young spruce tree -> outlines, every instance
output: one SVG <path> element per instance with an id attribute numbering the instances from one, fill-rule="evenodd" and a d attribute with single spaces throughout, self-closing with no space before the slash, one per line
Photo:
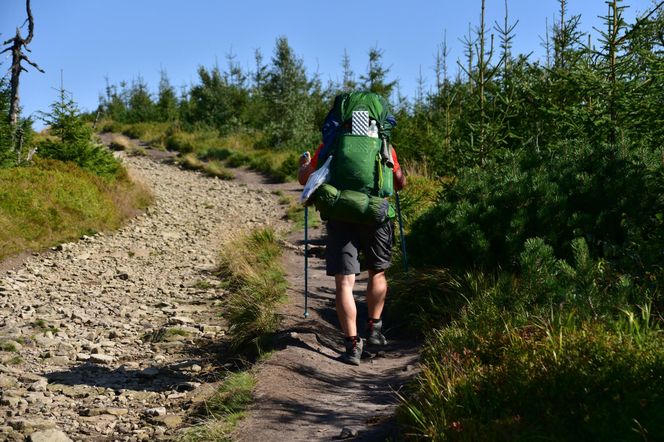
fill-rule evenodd
<path id="1" fill-rule="evenodd" d="M 38 155 L 45 158 L 49 158 L 67 162 L 73 162 L 82 168 L 87 170 L 108 180 L 117 178 L 122 169 L 120 164 L 113 156 L 111 152 L 95 142 L 93 138 L 93 131 L 82 119 L 77 105 L 62 85 L 59 92 L 59 99 L 50 106 L 51 112 L 42 114 L 42 119 L 49 127 L 50 134 L 54 136 L 39 144 L 38 149 Z"/>

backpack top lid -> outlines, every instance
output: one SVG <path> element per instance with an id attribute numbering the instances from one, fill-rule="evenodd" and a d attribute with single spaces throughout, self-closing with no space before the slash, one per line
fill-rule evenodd
<path id="1" fill-rule="evenodd" d="M 378 94 L 367 91 L 352 91 L 354 92 L 343 93 L 336 96 L 333 105 L 324 122 L 322 130 L 324 147 L 321 153 L 323 158 L 327 156 L 328 150 L 340 132 L 343 125 L 352 119 L 352 115 L 353 111 L 361 110 L 368 111 L 370 118 L 377 121 L 379 133 L 379 137 L 389 141 L 392 128 L 396 126 L 396 120 L 389 110 L 389 105 L 385 99 Z"/>
<path id="2" fill-rule="evenodd" d="M 376 93 L 364 91 L 357 91 L 338 95 L 335 99 L 333 110 L 337 115 L 342 124 L 352 118 L 352 111 L 368 111 L 370 118 L 374 119 L 378 124 L 381 133 L 388 137 L 391 133 L 391 129 L 396 125 L 396 121 L 389 111 L 389 106 L 386 100 Z"/>

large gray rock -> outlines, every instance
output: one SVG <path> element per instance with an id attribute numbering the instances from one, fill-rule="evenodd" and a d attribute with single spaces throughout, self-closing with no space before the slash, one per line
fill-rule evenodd
<path id="1" fill-rule="evenodd" d="M 72 442 L 72 440 L 63 432 L 54 428 L 49 430 L 39 431 L 33 433 L 29 436 L 28 441 L 33 442 Z"/>

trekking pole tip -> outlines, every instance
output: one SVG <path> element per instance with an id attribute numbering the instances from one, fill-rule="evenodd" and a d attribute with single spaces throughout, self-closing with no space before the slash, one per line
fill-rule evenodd
<path id="1" fill-rule="evenodd" d="M 305 311 L 303 316 L 305 317 L 303 318 L 307 318 L 309 317 L 309 313 Z"/>

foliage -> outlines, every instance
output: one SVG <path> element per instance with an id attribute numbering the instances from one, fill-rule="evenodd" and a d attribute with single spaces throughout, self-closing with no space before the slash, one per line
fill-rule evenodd
<path id="1" fill-rule="evenodd" d="M 442 194 L 436 205 L 415 222 L 409 242 L 412 250 L 413 261 L 421 264 L 459 267 L 478 265 L 486 268 L 511 267 L 528 237 L 541 236 L 552 246 L 556 256 L 571 257 L 571 241 L 577 237 L 585 237 L 593 255 L 619 262 L 622 268 L 645 271 L 661 262 L 661 252 L 664 242 L 661 227 L 664 204 L 660 192 L 664 168 L 660 153 L 654 154 L 647 151 L 604 145 L 594 147 L 580 142 L 563 142 L 555 148 L 556 153 L 524 151 L 517 153 L 508 161 L 483 168 L 465 169 L 451 188 Z"/>
<path id="2" fill-rule="evenodd" d="M 179 110 L 178 109 L 178 99 L 175 90 L 171 84 L 165 71 L 162 71 L 158 89 L 158 97 L 155 104 L 156 106 L 157 117 L 159 121 L 166 122 L 177 120 Z"/>
<path id="3" fill-rule="evenodd" d="M 33 142 L 34 140 L 34 133 L 31 128 L 32 122 L 29 118 L 23 119 L 19 117 L 17 127 L 13 129 L 9 121 L 10 99 L 10 88 L 5 76 L 0 79 L 0 168 L 14 166 L 22 164 L 29 160 L 34 150 Z"/>
<path id="4" fill-rule="evenodd" d="M 473 440 L 490 433 L 493 440 L 525 440 L 546 437 L 552 440 L 623 440 L 635 430 L 657 435 L 662 429 L 657 414 L 661 405 L 657 379 L 664 371 L 664 356 L 659 322 L 653 317 L 647 296 L 662 296 L 637 284 L 624 274 L 616 274 L 605 261 L 592 259 L 584 239 L 574 240 L 572 264 L 554 257 L 552 248 L 539 238 L 527 240 L 519 259 L 522 277 L 515 278 L 504 272 L 494 279 L 478 272 L 469 272 L 462 276 L 449 275 L 445 292 L 453 298 L 435 291 L 424 293 L 426 300 L 418 299 L 416 304 L 438 308 L 432 312 L 423 308 L 422 313 L 432 321 L 445 305 L 452 306 L 462 298 L 464 307 L 442 318 L 450 324 L 430 333 L 424 352 L 424 368 L 401 410 L 403 422 L 419 437 L 441 440 Z"/>
<path id="5" fill-rule="evenodd" d="M 263 146 L 284 147 L 310 146 L 316 143 L 319 137 L 315 130 L 315 124 L 313 120 L 313 104 L 309 94 L 312 84 L 307 78 L 302 59 L 297 58 L 285 37 L 279 37 L 277 41 L 272 63 L 272 69 L 268 72 L 266 81 L 263 91 L 268 106 L 270 117 L 266 127 L 266 137 L 263 142 Z"/>
<path id="6" fill-rule="evenodd" d="M 368 69 L 366 75 L 361 75 L 360 78 L 364 89 L 378 94 L 387 99 L 391 97 L 393 90 L 397 84 L 396 80 L 391 81 L 387 81 L 387 76 L 389 72 L 389 68 L 385 68 L 382 64 L 383 51 L 377 47 L 373 47 L 369 51 L 368 55 L 369 59 Z"/>
<path id="7" fill-rule="evenodd" d="M 586 323 L 576 328 L 556 319 L 541 318 L 533 325 L 517 327 L 505 323 L 505 333 L 487 334 L 475 331 L 471 322 L 479 318 L 470 318 L 462 324 L 454 325 L 434 335 L 429 345 L 426 363 L 417 385 L 419 392 L 401 411 L 411 426 L 406 432 L 430 440 L 479 440 L 490 434 L 490 440 L 631 440 L 638 436 L 660 434 L 664 429 L 658 416 L 662 411 L 661 397 L 664 392 L 658 379 L 664 372 L 664 355 L 661 335 L 652 331 L 643 339 L 621 333 L 596 323 Z"/>
<path id="8" fill-rule="evenodd" d="M 49 127 L 49 132 L 54 138 L 49 138 L 41 142 L 38 147 L 40 157 L 73 162 L 82 168 L 109 180 L 115 179 L 121 174 L 123 170 L 119 162 L 113 157 L 112 153 L 94 141 L 92 130 L 82 119 L 79 111 L 73 100 L 64 89 L 60 89 L 60 100 L 55 102 L 51 106 L 51 112 L 43 115 L 43 120 Z"/>

